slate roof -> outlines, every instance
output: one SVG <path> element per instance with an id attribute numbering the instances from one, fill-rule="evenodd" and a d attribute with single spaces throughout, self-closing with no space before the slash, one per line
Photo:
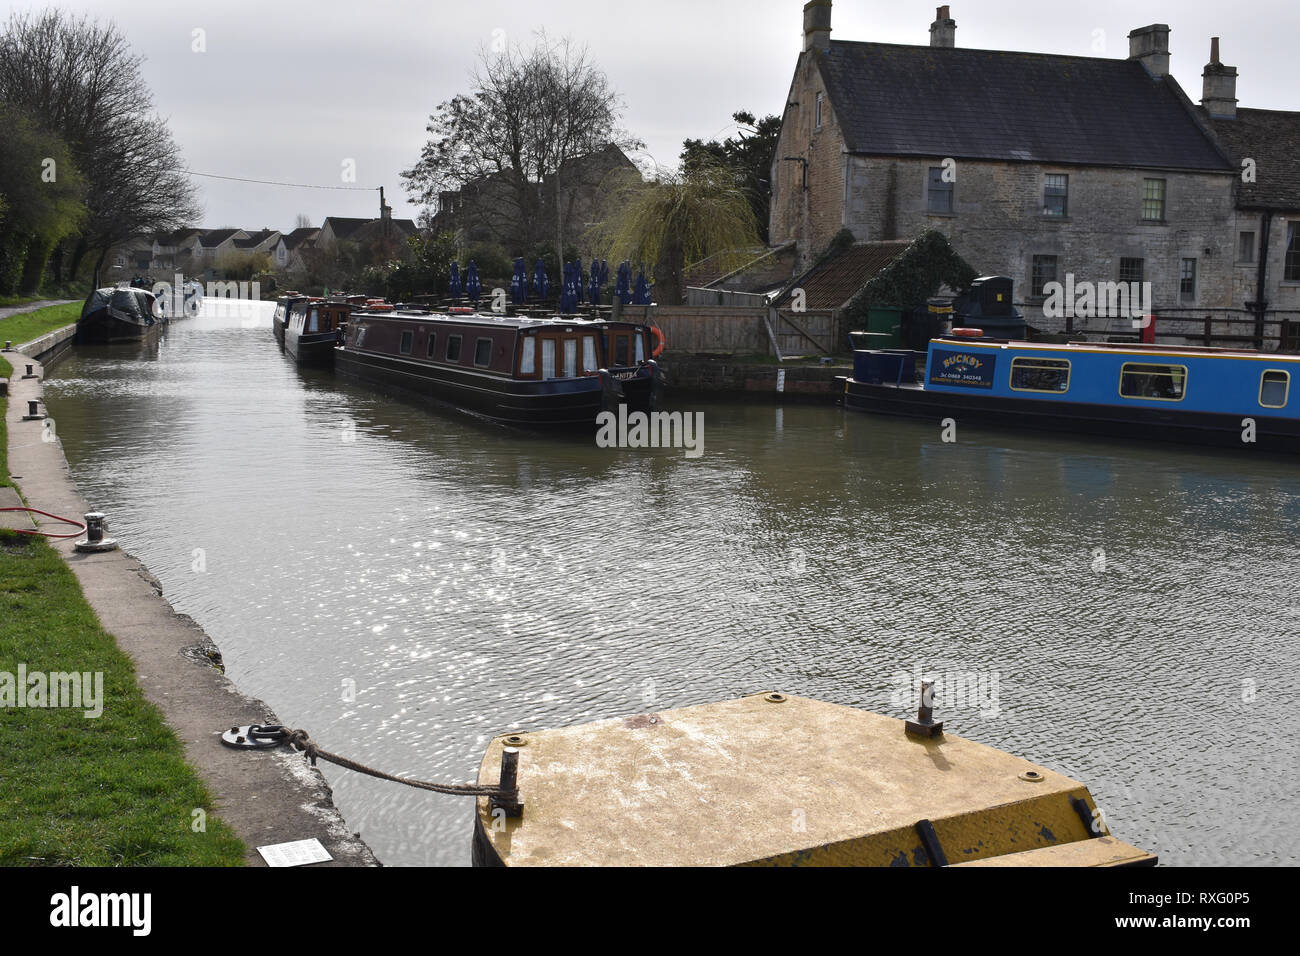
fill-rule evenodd
<path id="1" fill-rule="evenodd" d="M 218 246 L 227 239 L 243 230 L 233 229 L 216 229 L 212 230 L 205 230 L 200 239 L 201 245 L 206 248 L 210 248 Z"/>
<path id="2" fill-rule="evenodd" d="M 793 282 L 774 304 L 783 305 L 790 301 L 794 288 L 803 288 L 806 298 L 806 307 L 811 310 L 835 310 L 842 307 L 872 278 L 910 245 L 912 240 L 903 239 L 860 243 L 850 246 L 838 255 L 818 265 Z"/>
<path id="3" fill-rule="evenodd" d="M 253 248 L 262 243 L 276 234 L 276 230 L 264 229 L 252 233 L 245 239 L 236 238 L 234 241 L 235 246 L 242 249 Z"/>
<path id="4" fill-rule="evenodd" d="M 300 227 L 287 234 L 283 234 L 281 238 L 288 250 L 293 250 L 304 243 L 315 239 L 319 232 L 319 228 L 315 227 Z"/>
<path id="5" fill-rule="evenodd" d="M 344 240 L 350 238 L 353 232 L 368 223 L 369 219 L 362 218 L 328 217 L 324 220 L 324 225 L 331 225 L 335 239 Z"/>
<path id="6" fill-rule="evenodd" d="M 831 41 L 829 50 L 815 52 L 849 151 L 873 155 L 905 155 L 1068 164 L 1225 171 L 1230 168 L 1194 116 L 1193 107 L 1173 77 L 1154 78 L 1139 61 L 1015 52 L 841 41 Z"/>
<path id="7" fill-rule="evenodd" d="M 383 221 L 379 219 L 365 221 L 363 225 L 350 232 L 348 239 L 358 242 L 366 242 L 380 238 L 383 234 Z M 392 235 L 397 238 L 402 238 L 413 235 L 418 231 L 415 223 L 408 219 L 391 219 Z"/>
<path id="8" fill-rule="evenodd" d="M 1252 183 L 1239 183 L 1238 206 L 1287 211 L 1300 210 L 1300 112 L 1238 108 L 1235 119 L 1214 118 L 1209 121 L 1220 143 L 1239 169 L 1242 158 L 1253 158 L 1256 163 L 1256 181 Z"/>

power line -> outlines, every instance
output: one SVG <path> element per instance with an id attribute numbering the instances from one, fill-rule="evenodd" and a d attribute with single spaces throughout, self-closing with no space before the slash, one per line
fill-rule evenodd
<path id="1" fill-rule="evenodd" d="M 377 191 L 379 187 L 339 186 L 331 185 L 304 184 L 275 181 L 269 181 L 196 172 L 187 170 L 187 175 L 241 182 L 300 188 L 325 189 L 353 191 Z"/>

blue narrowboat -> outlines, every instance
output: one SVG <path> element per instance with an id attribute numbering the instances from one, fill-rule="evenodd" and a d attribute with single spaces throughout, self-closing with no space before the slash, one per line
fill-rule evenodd
<path id="1" fill-rule="evenodd" d="M 854 376 L 845 382 L 844 406 L 859 411 L 981 424 L 1294 453 L 1300 453 L 1300 400 L 1292 390 L 1293 378 L 1300 373 L 1300 355 L 1190 346 L 1089 343 L 1047 344 L 955 334 L 930 341 L 922 381 L 916 381 L 913 353 L 856 352 Z"/>

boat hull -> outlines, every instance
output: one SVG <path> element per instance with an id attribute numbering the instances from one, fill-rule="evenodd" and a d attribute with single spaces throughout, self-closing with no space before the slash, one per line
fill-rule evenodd
<path id="1" fill-rule="evenodd" d="M 324 333 L 299 333 L 291 327 L 282 333 L 282 343 L 285 350 L 299 364 L 324 365 L 332 364 L 338 342 L 338 333 L 332 330 Z"/>
<path id="2" fill-rule="evenodd" d="M 1124 407 L 1089 403 L 1011 398 L 1001 396 L 939 392 L 912 385 L 870 384 L 851 379 L 845 383 L 844 406 L 853 411 L 926 419 L 939 423 L 944 419 L 985 426 L 1070 433 L 1289 454 L 1300 454 L 1300 421 L 1278 417 L 1177 410 L 1139 406 Z M 1246 428 L 1242 421 L 1249 417 L 1254 419 L 1254 442 L 1242 441 Z"/>
<path id="3" fill-rule="evenodd" d="M 155 321 L 149 324 L 140 324 L 124 320 L 101 312 L 85 317 L 78 322 L 76 336 L 78 343 L 97 344 L 107 344 L 129 342 L 146 342 L 156 339 L 164 325 L 163 321 Z"/>
<path id="4" fill-rule="evenodd" d="M 525 381 L 462 368 L 430 364 L 347 348 L 337 348 L 334 357 L 335 367 L 342 375 L 417 398 L 449 404 L 504 424 L 534 427 L 594 427 L 599 412 L 615 410 L 623 402 L 633 410 L 648 410 L 653 406 L 658 388 L 658 370 L 653 365 L 638 369 L 634 378 L 620 379 L 591 376 L 547 381 Z M 618 370 L 620 375 L 634 370 Z"/>

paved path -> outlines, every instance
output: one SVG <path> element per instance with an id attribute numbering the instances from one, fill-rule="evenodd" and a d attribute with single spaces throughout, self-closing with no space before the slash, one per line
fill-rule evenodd
<path id="1" fill-rule="evenodd" d="M 162 595 L 162 587 L 137 560 L 121 549 L 101 554 L 77 554 L 70 540 L 50 541 L 74 572 L 86 598 L 106 630 L 135 662 L 138 684 L 181 739 L 189 762 L 198 770 L 215 798 L 218 812 L 248 846 L 248 864 L 265 865 L 254 847 L 317 837 L 333 857 L 333 865 L 372 866 L 378 864 L 368 846 L 349 830 L 332 800 L 332 791 L 320 772 L 286 747 L 254 752 L 233 750 L 220 744 L 220 732 L 234 725 L 280 723 L 266 703 L 243 694 L 205 655 L 217 649 L 205 632 L 189 617 L 177 613 Z M 90 509 L 73 484 L 59 441 L 42 441 L 43 421 L 21 421 L 29 399 L 41 399 L 40 378 L 12 380 L 7 414 L 9 471 L 30 506 L 58 515 L 81 516 Z M 38 527 L 49 519 L 37 518 Z"/>
<path id="2" fill-rule="evenodd" d="M 0 320 L 15 315 L 27 313 L 50 306 L 72 303 L 79 300 L 40 300 L 38 301 L 16 306 L 0 308 Z"/>

